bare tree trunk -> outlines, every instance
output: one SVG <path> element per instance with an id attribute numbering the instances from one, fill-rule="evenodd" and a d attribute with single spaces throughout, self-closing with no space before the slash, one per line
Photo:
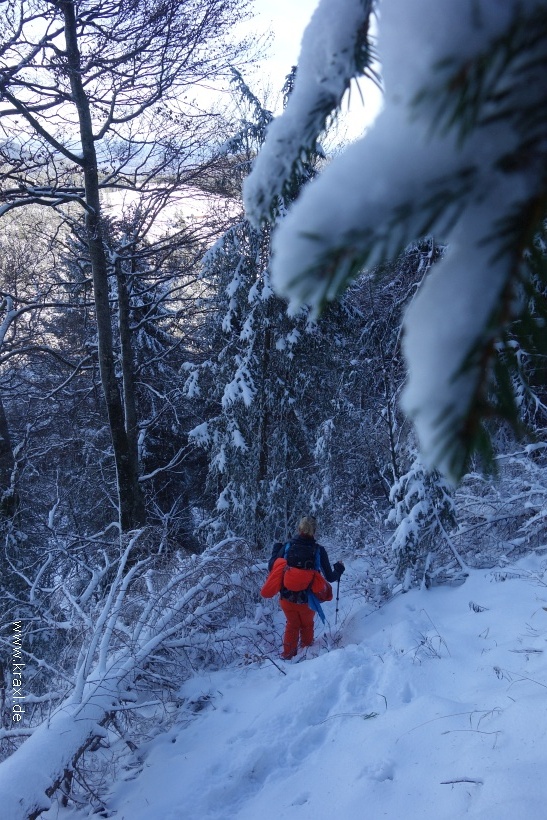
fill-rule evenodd
<path id="1" fill-rule="evenodd" d="M 124 420 L 124 412 L 115 370 L 111 316 L 108 287 L 108 267 L 102 233 L 98 170 L 90 107 L 81 78 L 81 65 L 74 5 L 66 0 L 60 4 L 64 19 L 67 54 L 73 98 L 78 113 L 82 150 L 82 166 L 84 174 L 87 240 L 91 263 L 97 326 L 100 375 L 105 398 L 116 464 L 121 528 L 125 531 L 142 526 L 145 522 L 145 509 L 143 496 L 139 483 L 135 460 L 132 456 Z"/>
<path id="2" fill-rule="evenodd" d="M 258 496 L 255 523 L 255 544 L 259 551 L 266 547 L 265 534 L 265 526 L 268 514 L 264 502 L 265 484 L 268 478 L 269 460 L 269 448 L 268 435 L 270 424 L 270 413 L 267 400 L 266 381 L 270 365 L 270 360 L 272 340 L 270 328 L 266 328 L 262 356 L 262 396 L 259 414 L 259 427 L 257 437 L 259 444 L 257 482 L 256 489 Z"/>
<path id="3" fill-rule="evenodd" d="M 121 259 L 116 259 L 116 272 L 118 295 L 118 317 L 123 387 L 123 400 L 125 423 L 125 428 L 128 440 L 128 454 L 133 463 L 132 469 L 138 476 L 138 432 L 137 409 L 134 368 L 134 360 L 131 340 L 130 317 L 130 306 L 127 285 Z"/>
<path id="4" fill-rule="evenodd" d="M 2 402 L 0 397 L 0 519 L 3 517 L 9 517 L 13 514 L 15 506 L 15 499 L 14 490 L 12 485 L 13 479 L 13 472 L 15 464 L 11 443 L 7 421 Z"/>

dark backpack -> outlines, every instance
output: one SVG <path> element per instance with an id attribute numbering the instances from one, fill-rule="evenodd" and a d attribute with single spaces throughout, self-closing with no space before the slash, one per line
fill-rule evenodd
<path id="1" fill-rule="evenodd" d="M 311 579 L 308 578 L 309 570 L 319 569 L 320 556 L 319 549 L 314 543 L 308 544 L 297 541 L 295 542 L 289 542 L 285 545 L 282 555 L 287 561 L 287 571 L 290 567 L 297 572 L 300 570 L 308 571 L 301 574 L 305 576 L 305 587 L 295 591 L 287 589 L 282 581 L 280 597 L 294 603 L 303 604 L 308 603 L 308 592 L 311 587 L 311 583 L 313 580 L 313 573 Z"/>
<path id="2" fill-rule="evenodd" d="M 307 570 L 319 569 L 318 565 L 318 547 L 314 544 L 306 544 L 298 541 L 296 542 L 289 542 L 285 547 L 283 556 L 286 560 L 289 567 L 295 567 L 301 569 L 309 569 Z"/>

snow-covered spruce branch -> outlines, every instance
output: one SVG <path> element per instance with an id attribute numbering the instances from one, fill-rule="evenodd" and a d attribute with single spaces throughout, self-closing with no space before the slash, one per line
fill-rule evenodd
<path id="1" fill-rule="evenodd" d="M 430 234 L 448 248 L 405 313 L 404 353 L 409 373 L 403 393 L 403 411 L 413 420 L 426 462 L 457 481 L 470 469 L 472 453 L 478 453 L 492 470 L 492 442 L 486 420 L 497 416 L 509 421 L 518 431 L 522 372 L 515 349 L 534 350 L 528 329 L 541 315 L 541 298 L 517 298 L 523 288 L 535 291 L 535 246 L 544 254 L 545 187 L 545 111 L 547 19 L 543 0 L 481 1 L 479 16 L 456 0 L 416 0 L 411 9 L 406 0 L 379 3 L 378 53 L 385 90 L 384 107 L 363 139 L 350 145 L 304 188 L 274 232 L 272 243 L 271 281 L 275 293 L 289 300 L 292 314 L 308 305 L 316 315 L 367 268 L 390 261 L 410 243 Z M 313 79 L 336 86 L 342 73 L 355 70 L 354 47 L 359 19 L 340 12 L 339 0 L 322 0 L 304 35 L 299 70 L 291 100 L 317 103 L 311 91 Z M 308 144 L 306 124 L 289 106 L 272 125 L 244 190 L 247 217 L 256 224 L 267 212 L 271 198 L 289 176 L 295 145 L 305 154 Z M 365 8 L 363 0 L 345 4 L 355 13 Z M 325 41 L 333 52 L 320 62 Z M 315 76 L 304 69 L 319 59 Z M 446 305 L 450 305 L 450 322 L 446 322 Z"/>
<path id="2" fill-rule="evenodd" d="M 130 555 L 138 538 L 136 533 L 121 556 L 117 572 L 101 608 L 93 617 L 93 628 L 87 636 L 76 671 L 73 691 L 11 756 L 0 765 L 0 803 L 5 816 L 13 820 L 29 820 L 36 818 L 50 806 L 55 793 L 84 753 L 99 743 L 108 743 L 109 728 L 116 714 L 133 710 L 138 700 L 136 689 L 151 691 L 157 686 L 157 668 L 174 650 L 173 644 L 192 646 L 193 637 L 200 646 L 208 633 L 212 638 L 218 623 L 225 639 L 225 622 L 244 606 L 244 600 L 252 587 L 252 558 L 246 543 L 234 540 L 210 549 L 200 556 L 172 559 L 170 564 L 157 557 L 157 568 L 149 561 L 138 562 L 128 568 Z M 29 771 L 35 775 L 29 785 Z M 249 589 L 243 582 L 249 579 Z"/>
<path id="3" fill-rule="evenodd" d="M 371 66 L 373 61 L 369 38 L 369 22 L 373 6 L 372 0 L 321 0 L 304 34 L 295 83 L 282 116 L 269 125 L 266 143 L 255 162 L 252 173 L 243 186 L 247 216 L 256 227 L 276 213 L 278 204 L 290 188 L 295 178 L 301 171 L 305 157 L 316 150 L 317 140 L 341 106 L 343 98 L 353 79 L 364 75 L 375 76 Z"/>

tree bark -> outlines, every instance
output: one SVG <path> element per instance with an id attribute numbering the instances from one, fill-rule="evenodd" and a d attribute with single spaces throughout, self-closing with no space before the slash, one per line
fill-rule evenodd
<path id="1" fill-rule="evenodd" d="M 65 23 L 66 47 L 72 93 L 78 116 L 82 148 L 82 158 L 81 163 L 84 175 L 87 240 L 91 263 L 98 338 L 99 366 L 115 457 L 121 529 L 125 531 L 142 526 L 145 522 L 144 498 L 139 484 L 137 466 L 132 455 L 124 419 L 124 412 L 118 382 L 116 378 L 108 284 L 108 266 L 102 231 L 98 170 L 90 107 L 82 80 L 76 20 L 73 2 L 63 0 L 60 5 Z"/>
<path id="2" fill-rule="evenodd" d="M 8 426 L 2 402 L 0 397 L 0 519 L 13 516 L 15 505 L 15 498 L 13 484 L 13 472 L 15 464 Z"/>
<path id="3" fill-rule="evenodd" d="M 271 331 L 269 327 L 265 328 L 262 358 L 261 399 L 259 413 L 259 422 L 257 434 L 257 438 L 259 445 L 256 490 L 258 499 L 255 522 L 255 543 L 258 550 L 266 548 L 265 531 L 265 525 L 267 518 L 267 511 L 265 507 L 265 495 L 269 464 L 269 448 L 268 435 L 270 424 L 270 415 L 266 387 L 266 381 L 269 371 L 272 340 Z"/>
<path id="4" fill-rule="evenodd" d="M 122 260 L 118 258 L 115 264 L 118 296 L 118 319 L 120 343 L 123 393 L 123 402 L 126 434 L 128 439 L 128 456 L 132 463 L 132 471 L 138 476 L 138 423 L 133 351 L 131 339 L 130 316 L 130 306 L 129 297 L 125 275 L 122 265 Z"/>

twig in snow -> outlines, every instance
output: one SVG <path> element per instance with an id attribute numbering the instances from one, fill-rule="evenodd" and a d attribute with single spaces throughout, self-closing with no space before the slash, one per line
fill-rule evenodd
<path id="1" fill-rule="evenodd" d="M 447 730 L 441 733 L 445 735 L 457 732 L 463 732 L 467 733 L 471 732 L 483 735 L 494 735 L 494 739 L 493 748 L 495 748 L 497 742 L 498 736 L 502 733 L 498 730 L 492 732 L 488 732 L 483 730 L 475 729 L 454 729 L 452 730 Z"/>
<path id="2" fill-rule="evenodd" d="M 452 713 L 445 715 L 441 715 L 426 721 L 406 731 L 395 741 L 396 743 L 407 734 L 433 722 L 450 718 L 464 716 L 469 716 L 470 722 L 474 715 L 481 715 L 477 725 L 479 725 L 484 716 L 491 714 L 499 708 L 497 706 L 496 710 L 482 710 L 484 711 L 475 710 L 458 713 Z M 466 730 L 470 732 L 474 730 Z"/>
<path id="3" fill-rule="evenodd" d="M 516 682 L 528 681 L 536 684 L 544 688 L 547 688 L 547 684 L 542 683 L 536 680 L 518 673 L 511 672 L 510 670 L 506 670 L 499 667 L 495 665 L 494 671 L 498 679 L 502 679 L 506 678 L 510 683 L 511 687 Z M 515 676 L 515 679 L 514 679 L 510 676 Z"/>
<path id="4" fill-rule="evenodd" d="M 347 717 L 358 717 L 367 720 L 372 719 L 378 716 L 378 713 L 374 712 L 369 713 L 342 713 L 331 715 L 326 718 L 318 723 L 312 725 L 321 725 L 329 720 L 334 718 Z"/>
<path id="5" fill-rule="evenodd" d="M 265 655 L 264 657 L 272 663 L 281 673 L 285 675 L 287 674 L 285 670 L 281 668 L 281 666 L 272 659 L 269 655 Z"/>
<path id="6" fill-rule="evenodd" d="M 471 600 L 469 603 L 469 608 L 473 611 L 477 613 L 481 613 L 482 612 L 487 611 L 488 608 L 475 603 Z"/>

